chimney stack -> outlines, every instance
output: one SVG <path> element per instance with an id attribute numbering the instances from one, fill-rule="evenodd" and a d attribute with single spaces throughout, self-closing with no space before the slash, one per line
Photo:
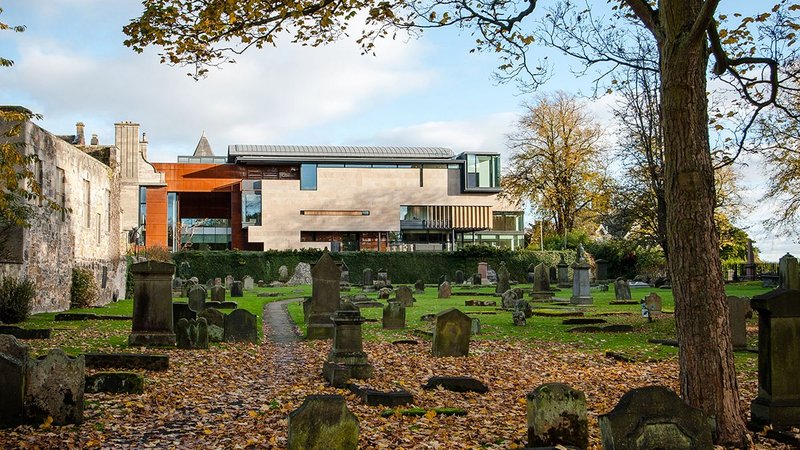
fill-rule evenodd
<path id="1" fill-rule="evenodd" d="M 84 130 L 84 124 L 83 122 L 80 122 L 76 123 L 76 135 L 77 145 L 85 145 Z"/>
<path id="2" fill-rule="evenodd" d="M 91 142 L 90 140 L 91 145 L 99 145 L 98 135 L 96 134 L 92 134 Z"/>

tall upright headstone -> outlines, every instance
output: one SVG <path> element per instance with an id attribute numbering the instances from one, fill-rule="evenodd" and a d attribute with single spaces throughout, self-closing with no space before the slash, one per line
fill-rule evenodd
<path id="1" fill-rule="evenodd" d="M 751 301 L 752 308 L 758 312 L 759 322 L 758 349 L 758 397 L 751 402 L 751 420 L 758 425 L 789 426 L 800 426 L 800 355 L 800 291 L 777 289 L 762 295 L 754 297 Z"/>
<path id="2" fill-rule="evenodd" d="M 224 287 L 220 285 L 216 285 L 211 288 L 210 293 L 211 301 L 218 302 L 224 302 L 226 298 L 226 291 Z"/>
<path id="3" fill-rule="evenodd" d="M 285 283 L 289 281 L 289 273 L 288 269 L 285 265 L 281 265 L 279 268 L 278 273 L 278 281 L 282 283 Z"/>
<path id="4" fill-rule="evenodd" d="M 359 423 L 357 418 L 349 411 L 343 397 L 338 395 L 311 395 L 306 397 L 302 405 L 288 416 L 288 450 L 356 450 L 358 446 Z"/>
<path id="5" fill-rule="evenodd" d="M 404 307 L 408 307 L 413 306 L 415 301 L 412 290 L 408 286 L 402 285 L 404 286 L 399 286 L 395 292 L 396 301 L 403 305 Z"/>
<path id="6" fill-rule="evenodd" d="M 480 275 L 481 279 L 481 284 L 488 284 L 488 263 L 486 262 L 479 262 L 478 265 L 478 274 Z"/>
<path id="7" fill-rule="evenodd" d="M 246 275 L 243 279 L 243 289 L 246 290 L 252 290 L 254 287 L 254 280 L 252 276 L 248 275 Z"/>
<path id="8" fill-rule="evenodd" d="M 547 267 L 543 262 L 534 267 L 531 295 L 532 299 L 536 301 L 548 302 L 552 300 L 553 291 L 551 290 L 550 285 L 549 275 Z"/>
<path id="9" fill-rule="evenodd" d="M 795 257 L 788 253 L 779 259 L 779 287 L 785 289 L 800 290 L 800 272 L 798 272 L 798 261 Z"/>
<path id="10" fill-rule="evenodd" d="M 344 387 L 350 378 L 363 379 L 370 378 L 373 374 L 373 367 L 368 361 L 366 354 L 363 350 L 362 341 L 361 326 L 365 320 L 358 308 L 348 301 L 344 303 L 332 318 L 334 325 L 334 331 L 332 347 L 327 359 L 323 366 L 323 375 L 334 387 Z"/>
<path id="11" fill-rule="evenodd" d="M 382 327 L 385 329 L 400 329 L 405 328 L 406 316 L 406 308 L 402 303 L 395 301 L 390 301 L 383 310 L 382 321 Z"/>
<path id="12" fill-rule="evenodd" d="M 608 280 L 608 261 L 604 259 L 596 259 L 595 262 L 595 278 L 598 282 L 602 282 Z"/>
<path id="13" fill-rule="evenodd" d="M 589 305 L 593 303 L 593 299 L 590 290 L 590 283 L 589 276 L 590 266 L 585 257 L 582 245 L 580 243 L 578 246 L 576 261 L 572 264 L 573 274 L 573 287 L 572 296 L 570 299 L 570 304 L 585 305 Z"/>
<path id="14" fill-rule="evenodd" d="M 443 298 L 450 298 L 450 297 L 452 293 L 452 289 L 450 283 L 446 281 L 444 281 L 439 287 L 437 297 L 438 298 L 442 299 Z"/>
<path id="15" fill-rule="evenodd" d="M 456 270 L 455 275 L 455 283 L 461 285 L 459 284 L 464 284 L 464 275 L 463 271 L 459 270 Z"/>
<path id="16" fill-rule="evenodd" d="M 617 278 L 614 284 L 615 296 L 616 300 L 630 300 L 632 299 L 630 290 L 630 286 L 627 280 L 621 277 Z"/>
<path id="17" fill-rule="evenodd" d="M 751 310 L 749 298 L 743 297 L 727 296 L 730 326 L 732 346 L 736 350 L 747 349 L 747 335 L 746 331 L 747 315 Z"/>
<path id="18" fill-rule="evenodd" d="M 433 356 L 468 356 L 469 348 L 472 322 L 470 318 L 459 310 L 454 308 L 450 308 L 437 314 L 433 337 L 432 348 L 432 352 Z"/>
<path id="19" fill-rule="evenodd" d="M 748 238 L 747 245 L 747 251 L 746 258 L 747 256 L 747 261 L 745 265 L 745 275 L 746 279 L 751 281 L 755 279 L 756 275 L 755 254 L 754 256 L 753 241 Z"/>
<path id="20" fill-rule="evenodd" d="M 334 325 L 330 316 L 338 309 L 340 301 L 339 287 L 340 279 L 340 270 L 326 249 L 311 271 L 312 281 L 312 291 L 306 339 L 331 339 L 334 334 Z"/>
<path id="21" fill-rule="evenodd" d="M 225 278 L 225 288 L 228 290 L 230 290 L 233 283 L 235 281 L 233 276 L 231 275 L 227 275 Z"/>
<path id="22" fill-rule="evenodd" d="M 496 287 L 495 293 L 499 295 L 510 289 L 510 274 L 506 266 L 505 262 L 500 262 L 499 266 L 496 272 L 498 279 Z"/>
<path id="23" fill-rule="evenodd" d="M 562 383 L 549 383 L 538 386 L 526 396 L 528 431 L 528 447 L 537 447 L 561 445 L 567 445 L 579 448 L 588 448 L 588 421 L 585 394 Z"/>
<path id="24" fill-rule="evenodd" d="M 134 292 L 132 330 L 128 340 L 130 346 L 174 346 L 176 342 L 173 326 L 171 290 L 171 280 L 176 266 L 172 264 L 156 261 L 145 261 L 138 263 L 132 264 L 129 269 L 134 281 Z"/>
<path id="25" fill-rule="evenodd" d="M 362 285 L 366 287 L 367 286 L 373 286 L 373 276 L 372 269 L 368 268 L 364 268 L 362 272 Z"/>
<path id="26" fill-rule="evenodd" d="M 231 297 L 243 297 L 243 282 L 241 281 L 233 281 L 231 284 L 230 293 L 231 291 Z"/>
<path id="27" fill-rule="evenodd" d="M 414 286 L 415 293 L 419 294 L 423 294 L 425 291 L 425 285 L 424 281 L 420 279 L 421 280 L 417 280 Z"/>
<path id="28" fill-rule="evenodd" d="M 571 287 L 569 280 L 569 271 L 568 273 L 569 265 L 565 261 L 563 253 L 560 253 L 560 262 L 556 265 L 557 271 L 557 286 L 560 288 L 566 288 Z"/>
<path id="29" fill-rule="evenodd" d="M 12 335 L 0 335 L 0 386 L 3 386 L 0 390 L 0 427 L 14 427 L 23 423 L 25 386 L 25 380 L 28 357 L 28 346 L 20 343 Z"/>
<path id="30" fill-rule="evenodd" d="M 206 299 L 206 288 L 201 285 L 195 285 L 190 288 L 188 294 L 188 304 L 189 308 L 193 311 L 198 312 L 203 311 Z"/>

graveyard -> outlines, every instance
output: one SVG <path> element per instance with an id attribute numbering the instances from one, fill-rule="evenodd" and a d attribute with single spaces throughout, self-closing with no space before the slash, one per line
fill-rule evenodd
<path id="1" fill-rule="evenodd" d="M 14 407 L 25 411 L 24 424 L 0 429 L 0 448 L 526 448 L 567 443 L 578 448 L 609 448 L 607 437 L 630 425 L 630 409 L 614 410 L 618 404 L 640 411 L 656 402 L 698 448 L 710 448 L 711 431 L 701 426 L 704 421 L 673 394 L 679 391 L 674 304 L 671 289 L 648 287 L 623 287 L 618 280 L 579 289 L 551 286 L 542 268 L 530 283 L 510 282 L 500 267 L 497 282 L 474 279 L 394 285 L 386 273 L 351 275 L 346 283 L 327 252 L 311 270 L 311 283 L 290 285 L 209 279 L 210 288 L 191 281 L 172 286 L 171 275 L 151 285 L 137 283 L 134 297 L 100 307 L 34 315 L 14 331 L 21 339 L 3 338 L 0 351 L 28 359 L 28 391 L 37 362 L 54 366 L 62 387 L 71 379 L 75 397 L 65 396 L 63 405 L 32 408 L 28 394 L 20 405 L 5 404 L 4 418 Z M 748 413 L 759 392 L 758 315 L 740 308 L 744 343 L 735 354 L 742 411 Z M 731 297 L 754 298 L 773 291 L 757 281 L 729 283 L 725 292 Z M 793 448 L 766 427 L 753 430 L 754 448 Z M 553 405 L 561 405 L 575 420 L 553 422 Z M 29 339 L 24 330 L 49 330 L 49 339 Z M 679 439 L 663 429 L 647 439 Z M 552 425 L 558 430 L 543 434 L 540 427 Z M 53 389 L 45 375 L 41 390 Z M 153 267 L 169 274 L 169 265 Z"/>

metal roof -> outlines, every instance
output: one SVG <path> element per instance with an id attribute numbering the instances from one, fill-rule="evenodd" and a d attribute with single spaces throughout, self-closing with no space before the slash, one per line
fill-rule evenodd
<path id="1" fill-rule="evenodd" d="M 287 145 L 237 145 L 228 145 L 228 152 L 229 160 L 234 160 L 238 157 L 245 157 L 252 156 L 259 157 L 289 159 L 295 157 L 306 160 L 310 158 L 318 158 L 322 160 L 339 158 L 388 159 L 450 159 L 454 157 L 452 149 L 441 147 L 359 146 L 329 146 L 325 145 L 317 146 Z"/>

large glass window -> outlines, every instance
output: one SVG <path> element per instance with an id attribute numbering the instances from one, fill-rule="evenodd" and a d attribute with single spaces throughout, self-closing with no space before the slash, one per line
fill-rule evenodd
<path id="1" fill-rule="evenodd" d="M 146 215 L 146 206 L 147 190 L 145 186 L 140 186 L 139 195 L 139 215 L 138 224 L 140 228 L 139 237 L 137 243 L 139 245 L 144 245 L 145 241 Z"/>
<path id="2" fill-rule="evenodd" d="M 522 212 L 493 212 L 493 224 L 492 229 L 496 231 L 524 231 L 524 221 Z"/>
<path id="3" fill-rule="evenodd" d="M 262 214 L 261 181 L 249 180 L 242 180 L 242 227 L 255 226 L 260 226 L 262 223 Z"/>
<path id="4" fill-rule="evenodd" d="M 400 205 L 400 220 L 427 220 L 427 208 L 424 206 L 414 206 Z"/>
<path id="5" fill-rule="evenodd" d="M 230 248 L 231 238 L 231 228 L 229 219 L 187 218 L 181 218 L 181 243 L 184 248 L 199 249 L 222 250 Z"/>
<path id="6" fill-rule="evenodd" d="M 466 188 L 499 188 L 500 184 L 500 159 L 499 155 L 485 155 L 467 154 L 467 171 Z"/>
<path id="7" fill-rule="evenodd" d="M 300 169 L 300 190 L 317 190 L 317 164 L 301 164 Z"/>
<path id="8" fill-rule="evenodd" d="M 178 251 L 180 242 L 176 239 L 178 226 L 177 215 L 179 210 L 178 205 L 178 194 L 175 192 L 168 192 L 167 199 L 167 205 L 168 209 L 167 216 L 167 246 L 173 251 Z"/>

